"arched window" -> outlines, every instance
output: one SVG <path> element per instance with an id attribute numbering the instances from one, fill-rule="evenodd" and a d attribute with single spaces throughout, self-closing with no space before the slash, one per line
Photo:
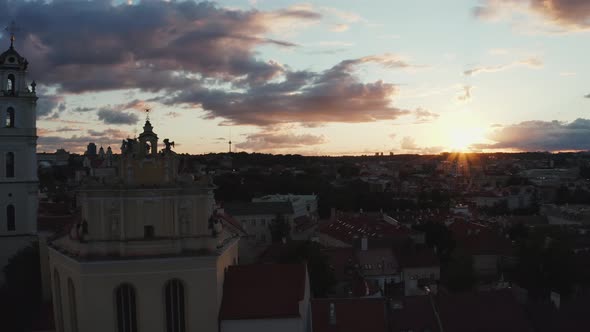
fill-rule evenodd
<path id="1" fill-rule="evenodd" d="M 185 304 L 184 287 L 182 281 L 178 280 L 171 280 L 166 283 L 165 288 L 166 325 L 166 332 L 185 332 Z"/>
<path id="2" fill-rule="evenodd" d="M 137 332 L 136 300 L 135 291 L 131 285 L 127 284 L 123 284 L 116 288 L 115 293 L 117 324 L 117 332 Z"/>
<path id="3" fill-rule="evenodd" d="M 11 107 L 10 107 L 7 109 L 5 122 L 5 127 L 9 128 L 13 128 L 15 125 L 15 112 L 13 108 Z"/>
<path id="4" fill-rule="evenodd" d="M 70 327 L 72 332 L 78 332 L 77 306 L 75 288 L 72 280 L 68 278 L 68 289 L 69 305 Z"/>
<path id="5" fill-rule="evenodd" d="M 6 209 L 7 223 L 7 231 L 14 231 L 15 229 L 15 219 L 16 221 L 15 214 L 15 209 L 14 205 L 8 205 Z"/>
<path id="6" fill-rule="evenodd" d="M 57 319 L 56 324 L 56 331 L 63 331 L 63 325 L 64 327 L 63 320 L 62 302 L 61 293 L 61 286 L 60 277 L 56 268 L 54 271 L 54 276 L 53 280 L 54 284 L 54 291 L 55 297 L 54 299 L 56 319 Z"/>
<path id="7" fill-rule="evenodd" d="M 13 74 L 9 74 L 8 76 L 7 83 L 7 87 L 6 91 L 10 92 L 8 93 L 14 94 L 15 92 L 16 87 L 15 77 Z"/>
<path id="8" fill-rule="evenodd" d="M 6 176 L 7 178 L 11 178 L 14 177 L 14 173 L 15 167 L 14 162 L 15 164 L 14 157 L 14 153 L 12 152 L 8 152 L 6 155 L 6 161 L 5 159 L 6 167 Z"/>

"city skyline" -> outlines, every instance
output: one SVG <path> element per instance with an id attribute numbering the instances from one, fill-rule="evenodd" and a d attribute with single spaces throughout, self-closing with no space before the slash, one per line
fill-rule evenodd
<path id="1" fill-rule="evenodd" d="M 38 151 L 51 152 L 59 148 L 82 153 L 90 141 L 117 151 L 122 139 L 140 133 L 145 119 L 144 109 L 150 108 L 154 129 L 162 139 L 169 137 L 177 143 L 176 152 L 185 153 L 227 152 L 229 139 L 237 151 L 326 155 L 371 154 L 381 152 L 429 154 L 447 151 L 556 151 L 587 150 L 590 122 L 586 113 L 590 96 L 582 75 L 590 65 L 584 61 L 590 50 L 584 43 L 589 28 L 590 4 L 583 1 L 461 0 L 450 3 L 373 1 L 370 7 L 351 1 L 317 1 L 310 3 L 286 1 L 219 1 L 212 3 L 185 1 L 174 2 L 154 1 L 91 1 L 15 2 L 0 0 L 1 22 L 17 21 L 15 48 L 30 61 L 29 77 L 38 83 Z M 0 44 L 9 47 L 9 35 L 3 30 Z"/>

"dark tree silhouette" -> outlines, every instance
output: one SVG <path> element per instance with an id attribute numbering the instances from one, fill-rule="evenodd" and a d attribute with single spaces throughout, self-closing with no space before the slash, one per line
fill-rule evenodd
<path id="1" fill-rule="evenodd" d="M 9 331 L 26 331 L 30 330 L 32 323 L 38 316 L 41 306 L 42 297 L 39 249 L 38 244 L 36 243 L 29 247 L 25 248 L 12 257 L 3 271 L 5 276 L 5 283 L 0 290 L 0 311 L 3 317 L 2 322 L 2 330 Z"/>
<path id="2" fill-rule="evenodd" d="M 281 242 L 283 239 L 289 240 L 290 238 L 291 227 L 289 223 L 286 219 L 283 214 L 277 214 L 273 222 L 271 222 L 269 226 L 271 234 L 272 242 L 275 243 Z"/>
<path id="3" fill-rule="evenodd" d="M 322 254 L 320 244 L 308 241 L 304 242 L 300 241 L 293 241 L 288 243 L 281 253 L 278 259 L 278 263 L 305 263 L 307 264 L 311 287 L 312 294 L 316 297 L 325 297 L 335 283 L 335 277 L 329 265 L 327 257 Z"/>

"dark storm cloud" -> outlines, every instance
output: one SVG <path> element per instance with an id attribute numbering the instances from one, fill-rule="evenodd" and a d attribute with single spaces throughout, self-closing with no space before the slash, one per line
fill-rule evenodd
<path id="1" fill-rule="evenodd" d="M 322 72 L 296 71 L 276 61 L 260 59 L 256 49 L 260 45 L 274 45 L 280 47 L 297 47 L 289 41 L 270 39 L 265 36 L 278 27 L 303 25 L 321 19 L 318 13 L 302 7 L 268 11 L 229 9 L 220 7 L 212 3 L 147 1 L 132 5 L 112 5 L 110 1 L 21 1 L 0 0 L 0 21 L 15 20 L 23 25 L 23 32 L 17 40 L 16 47 L 30 62 L 30 77 L 45 85 L 55 85 L 60 93 L 76 93 L 125 89 L 136 89 L 157 94 L 149 101 L 164 102 L 169 105 L 203 109 L 208 119 L 221 118 L 225 123 L 267 126 L 285 123 L 299 123 L 307 127 L 332 122 L 367 122 L 395 119 L 412 111 L 396 108 L 392 104 L 397 88 L 395 84 L 381 81 L 363 82 L 354 71 L 359 66 L 370 63 L 389 69 L 400 69 L 417 67 L 392 54 L 374 55 L 345 60 Z M 137 116 L 123 110 L 144 108 L 145 103 L 135 100 L 124 106 L 118 105 L 98 110 L 99 119 L 106 123 L 134 124 L 138 121 Z"/>
<path id="2" fill-rule="evenodd" d="M 405 63 L 386 56 L 375 56 L 343 61 L 324 72 L 318 73 L 303 71 L 286 73 L 283 81 L 254 87 L 244 92 L 230 92 L 195 86 L 191 89 L 186 89 L 164 99 L 164 103 L 173 105 L 184 104 L 202 107 L 207 113 L 207 118 L 226 118 L 229 123 L 265 126 L 283 123 L 300 123 L 305 125 L 332 122 L 344 122 L 353 123 L 395 119 L 401 115 L 410 114 L 411 111 L 399 109 L 391 106 L 392 98 L 397 92 L 397 87 L 393 84 L 380 81 L 369 83 L 362 83 L 354 72 L 355 67 L 360 64 L 372 62 L 387 66 L 405 67 Z"/>
<path id="3" fill-rule="evenodd" d="M 180 2 L 144 1 L 135 5 L 112 5 L 107 1 L 20 1 L 0 0 L 0 22 L 14 19 L 24 25 L 22 37 L 17 40 L 17 48 L 27 55 L 31 64 L 31 76 L 43 84 L 57 84 L 67 91 L 75 92 L 135 88 L 153 91 L 165 88 L 179 88 L 189 83 L 186 73 L 197 73 L 205 77 L 213 77 L 229 80 L 240 79 L 254 82 L 271 78 L 283 69 L 278 64 L 257 60 L 254 48 L 263 44 L 271 44 L 283 47 L 294 47 L 290 42 L 265 38 L 264 34 L 271 30 L 273 25 L 288 20 L 316 20 L 321 17 L 318 13 L 301 9 L 286 9 L 268 12 L 253 10 L 246 11 L 221 8 L 210 2 L 197 3 L 190 1 Z"/>
<path id="4" fill-rule="evenodd" d="M 585 29 L 590 28 L 590 1 L 586 0 L 484 0 L 481 4 L 474 9 L 474 14 L 479 17 L 486 18 L 492 18 L 496 16 L 505 9 L 510 10 L 511 7 L 520 6 L 525 6 L 526 9 L 534 13 L 542 15 L 545 19 L 549 21 L 571 29 Z"/>
<path id="5" fill-rule="evenodd" d="M 124 112 L 120 111 L 103 108 L 97 112 L 98 119 L 102 121 L 106 124 L 125 124 L 129 125 L 136 124 L 139 120 L 138 114 Z"/>
<path id="6" fill-rule="evenodd" d="M 88 134 L 89 135 L 93 137 L 103 138 L 106 137 L 117 137 L 121 138 L 130 136 L 129 135 L 129 133 L 116 129 L 109 128 L 101 131 L 93 130 L 91 129 L 87 130 Z"/>
<path id="7" fill-rule="evenodd" d="M 42 93 L 39 97 L 36 108 L 38 118 L 48 117 L 51 114 L 56 117 L 60 116 L 59 115 L 59 111 L 65 109 L 65 106 L 63 97 L 55 95 L 43 95 Z"/>
<path id="8" fill-rule="evenodd" d="M 75 107 L 77 108 L 73 108 L 71 111 L 75 113 L 85 113 L 90 112 L 95 110 L 94 108 L 84 107 Z"/>
<path id="9" fill-rule="evenodd" d="M 476 148 L 493 149 L 514 149 L 526 151 L 548 151 L 571 150 L 588 150 L 590 147 L 590 120 L 579 118 L 571 122 L 549 121 L 527 121 L 498 128 L 487 137 L 497 143 L 487 145 L 483 144 L 475 146 Z"/>
<path id="10" fill-rule="evenodd" d="M 60 127 L 55 130 L 55 132 L 68 132 L 79 131 L 82 129 L 75 127 Z"/>
<path id="11" fill-rule="evenodd" d="M 94 141 L 98 146 L 102 146 L 106 149 L 110 145 L 114 152 L 118 152 L 122 140 L 129 137 L 129 133 L 118 129 L 108 128 L 102 131 L 96 130 L 87 130 L 87 135 L 75 135 L 68 137 L 54 136 L 52 134 L 64 131 L 63 127 L 54 131 L 39 128 L 38 151 L 54 151 L 58 149 L 63 148 L 71 152 L 77 152 L 79 153 L 85 151 L 87 144 Z M 74 131 L 74 129 L 66 128 L 66 131 Z M 75 128 L 76 132 L 81 129 Z"/>

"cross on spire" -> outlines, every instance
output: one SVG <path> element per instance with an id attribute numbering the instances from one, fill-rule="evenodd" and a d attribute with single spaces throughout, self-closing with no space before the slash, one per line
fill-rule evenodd
<path id="1" fill-rule="evenodd" d="M 151 110 L 149 107 L 145 109 L 146 115 L 146 121 L 147 121 L 151 120 L 149 118 L 149 114 Z"/>
<path id="2" fill-rule="evenodd" d="M 15 33 L 20 31 L 20 29 L 13 20 L 10 25 L 5 28 L 5 29 L 10 35 L 11 48 L 12 48 L 15 40 Z"/>

